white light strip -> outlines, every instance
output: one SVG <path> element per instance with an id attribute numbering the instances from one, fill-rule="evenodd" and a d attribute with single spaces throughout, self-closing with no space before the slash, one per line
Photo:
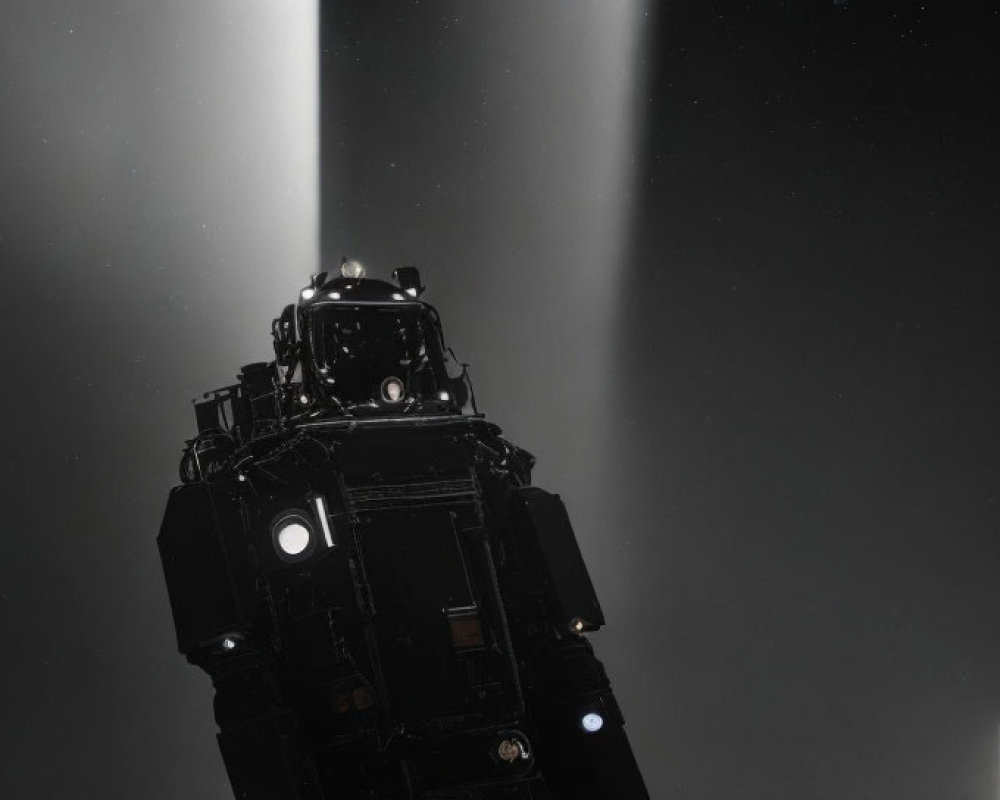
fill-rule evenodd
<path id="1" fill-rule="evenodd" d="M 328 518 L 324 498 L 320 495 L 316 495 L 313 499 L 316 511 L 317 517 L 323 530 L 324 538 L 328 548 L 332 548 L 334 544 Z"/>

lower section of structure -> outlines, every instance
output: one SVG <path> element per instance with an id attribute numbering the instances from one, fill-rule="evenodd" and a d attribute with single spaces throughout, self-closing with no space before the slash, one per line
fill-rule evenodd
<path id="1" fill-rule="evenodd" d="M 227 455 L 213 437 L 191 445 L 197 462 L 186 483 L 172 492 L 159 540 L 180 650 L 213 680 L 219 744 L 237 800 L 273 800 L 541 798 L 548 800 L 648 800 L 607 675 L 586 637 L 605 621 L 561 498 L 530 484 L 531 456 L 500 437 L 498 429 L 478 417 L 441 416 L 398 419 L 313 421 L 259 436 Z"/>
<path id="2" fill-rule="evenodd" d="M 216 714 L 222 730 L 218 739 L 236 797 L 242 800 L 334 800 L 338 798 L 379 798 L 387 800 L 508 798 L 622 800 L 647 800 L 648 796 L 623 727 L 624 722 L 601 665 L 584 639 L 565 639 L 542 652 L 529 666 L 534 682 L 527 695 L 528 704 L 519 725 L 407 733 L 400 729 L 390 741 L 381 743 L 376 731 L 318 749 L 298 723 L 300 713 L 282 704 L 279 687 L 262 668 L 251 663 L 217 683 Z M 354 707 L 341 713 L 358 715 L 357 698 L 350 699 Z"/>

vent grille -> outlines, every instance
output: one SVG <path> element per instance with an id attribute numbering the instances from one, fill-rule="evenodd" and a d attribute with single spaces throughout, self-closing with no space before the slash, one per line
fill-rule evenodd
<path id="1" fill-rule="evenodd" d="M 477 499 L 477 487 L 474 479 L 470 477 L 457 479 L 347 487 L 347 497 L 352 510 L 356 512 L 462 503 L 475 503 Z"/>

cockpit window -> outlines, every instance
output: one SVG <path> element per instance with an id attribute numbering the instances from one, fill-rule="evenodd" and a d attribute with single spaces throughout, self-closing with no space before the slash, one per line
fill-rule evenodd
<path id="1" fill-rule="evenodd" d="M 415 395 L 427 390 L 424 385 L 432 381 L 418 311 L 376 307 L 327 307 L 315 309 L 311 325 L 312 349 L 320 379 L 328 391 L 344 402 L 361 403 L 378 400 L 382 394 L 385 381 L 392 377 L 402 380 L 404 395 Z"/>

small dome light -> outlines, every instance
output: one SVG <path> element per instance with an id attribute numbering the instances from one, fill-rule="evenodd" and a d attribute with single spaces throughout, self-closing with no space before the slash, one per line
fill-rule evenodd
<path id="1" fill-rule="evenodd" d="M 365 277 L 366 273 L 365 267 L 357 260 L 352 259 L 344 261 L 341 267 L 341 273 L 345 278 L 352 279 L 361 279 Z"/>
<path id="2" fill-rule="evenodd" d="M 339 292 L 333 291 L 328 294 L 329 299 L 337 300 L 341 299 L 341 295 Z"/>
<path id="3" fill-rule="evenodd" d="M 401 301 L 405 300 L 405 296 L 403 294 L 397 293 L 393 293 L 391 298 L 397 301 Z"/>
<path id="4" fill-rule="evenodd" d="M 314 296 L 316 292 L 314 288 L 306 288 L 301 291 L 301 296 L 303 300 L 311 300 Z"/>
<path id="5" fill-rule="evenodd" d="M 604 721 L 602 716 L 596 713 L 587 713 L 581 720 L 581 724 L 585 731 L 592 733 L 599 731 L 603 727 Z"/>
<path id="6" fill-rule="evenodd" d="M 438 395 L 439 399 L 446 402 L 450 400 L 450 394 L 446 391 L 440 391 Z"/>
<path id="7" fill-rule="evenodd" d="M 310 401 L 309 395 L 303 394 L 299 397 L 299 402 L 303 405 L 307 405 Z"/>
<path id="8" fill-rule="evenodd" d="M 224 650 L 231 651 L 236 648 L 236 641 L 230 637 L 225 637 L 221 643 Z"/>
<path id="9" fill-rule="evenodd" d="M 410 287 L 405 290 L 407 294 L 414 298 L 418 297 L 418 289 L 415 287 Z"/>

